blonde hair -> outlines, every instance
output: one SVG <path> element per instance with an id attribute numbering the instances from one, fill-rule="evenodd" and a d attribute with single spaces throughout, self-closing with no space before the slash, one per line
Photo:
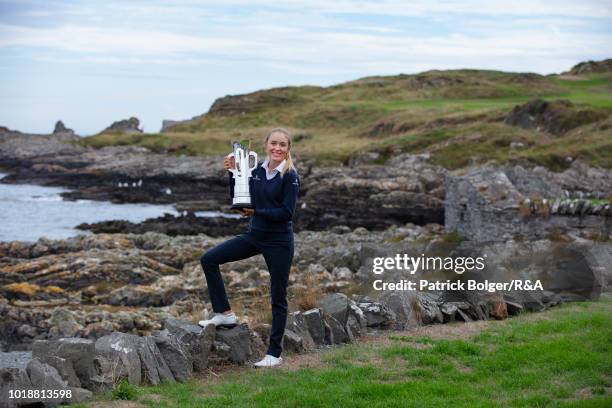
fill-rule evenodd
<path id="1" fill-rule="evenodd" d="M 267 143 L 270 137 L 274 133 L 281 133 L 285 135 L 287 139 L 288 143 L 289 151 L 288 149 L 285 165 L 281 172 L 282 177 L 290 169 L 296 170 L 292 159 L 290 150 L 291 146 L 291 138 L 290 134 L 288 130 L 284 128 L 279 127 L 271 130 L 266 137 L 264 141 L 264 148 Z"/>

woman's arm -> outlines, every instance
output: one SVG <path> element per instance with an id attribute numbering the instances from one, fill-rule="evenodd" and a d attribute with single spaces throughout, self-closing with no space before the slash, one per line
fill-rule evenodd
<path id="1" fill-rule="evenodd" d="M 297 199 L 299 192 L 299 178 L 295 171 L 287 171 L 283 178 L 283 198 L 281 207 L 273 208 L 255 208 L 255 215 L 262 216 L 272 221 L 282 222 L 292 220 L 296 205 Z"/>

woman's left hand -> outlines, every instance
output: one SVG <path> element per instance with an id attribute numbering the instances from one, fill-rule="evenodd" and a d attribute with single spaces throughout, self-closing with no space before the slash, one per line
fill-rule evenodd
<path id="1" fill-rule="evenodd" d="M 239 213 L 244 217 L 249 217 L 254 215 L 254 209 L 250 208 L 244 208 L 240 210 L 239 209 Z"/>

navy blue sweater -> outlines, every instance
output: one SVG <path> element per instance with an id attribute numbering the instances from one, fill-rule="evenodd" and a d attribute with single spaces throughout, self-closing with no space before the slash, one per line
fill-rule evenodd
<path id="1" fill-rule="evenodd" d="M 251 218 L 250 223 L 250 229 L 253 230 L 271 232 L 288 232 L 292 231 L 292 219 L 295 211 L 297 199 L 299 191 L 299 177 L 296 171 L 293 169 L 288 170 L 283 177 L 278 171 L 273 178 L 268 181 L 266 177 L 266 171 L 262 166 L 261 161 L 253 172 L 249 181 L 251 198 L 254 209 L 254 214 Z M 232 198 L 234 191 L 235 180 L 229 172 L 230 180 L 230 192 Z"/>

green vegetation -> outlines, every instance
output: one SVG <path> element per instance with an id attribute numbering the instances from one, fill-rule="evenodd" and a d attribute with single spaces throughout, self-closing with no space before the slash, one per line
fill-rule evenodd
<path id="1" fill-rule="evenodd" d="M 192 155 L 223 154 L 229 152 L 229 142 L 234 139 L 252 139 L 257 153 L 262 153 L 260 142 L 270 128 L 282 125 L 295 133 L 309 136 L 296 139 L 294 148 L 298 158 L 314 158 L 320 162 L 345 161 L 357 151 L 379 151 L 384 159 L 403 152 L 431 153 L 433 161 L 450 169 L 491 160 L 498 163 L 513 162 L 531 162 L 559 171 L 568 165 L 570 157 L 608 168 L 612 167 L 612 139 L 610 135 L 612 111 L 612 73 L 572 76 L 528 74 L 481 70 L 434 71 L 417 74 L 364 78 L 325 88 L 312 86 L 275 88 L 241 96 L 220 98 L 207 114 L 189 122 L 176 125 L 169 133 L 151 134 L 130 134 L 104 133 L 82 139 L 79 144 L 97 147 L 112 145 L 139 145 L 157 152 Z M 553 134 L 539 130 L 522 128 L 504 123 L 504 119 L 514 107 L 538 98 L 549 101 L 562 100 L 576 104 L 566 107 L 558 102 L 552 120 L 570 131 Z"/>
<path id="2" fill-rule="evenodd" d="M 469 335 L 474 330 L 462 332 L 463 322 L 444 326 L 446 330 L 432 331 L 433 336 L 413 336 L 406 332 L 388 335 L 389 345 L 382 342 L 364 342 L 347 345 L 324 351 L 320 362 L 310 367 L 263 370 L 243 369 L 181 384 L 163 384 L 159 386 L 137 388 L 138 402 L 151 407 L 217 407 L 240 406 L 311 407 L 343 406 L 366 407 L 397 407 L 416 406 L 439 407 L 483 407 L 488 406 L 537 407 L 603 407 L 612 404 L 610 393 L 612 385 L 612 301 L 570 303 L 543 313 L 526 314 L 504 321 L 490 321 L 480 333 Z"/>
<path id="3" fill-rule="evenodd" d="M 112 392 L 113 398 L 115 399 L 128 400 L 132 400 L 136 399 L 138 393 L 136 387 L 129 384 L 127 380 L 124 379 L 115 386 Z"/>

